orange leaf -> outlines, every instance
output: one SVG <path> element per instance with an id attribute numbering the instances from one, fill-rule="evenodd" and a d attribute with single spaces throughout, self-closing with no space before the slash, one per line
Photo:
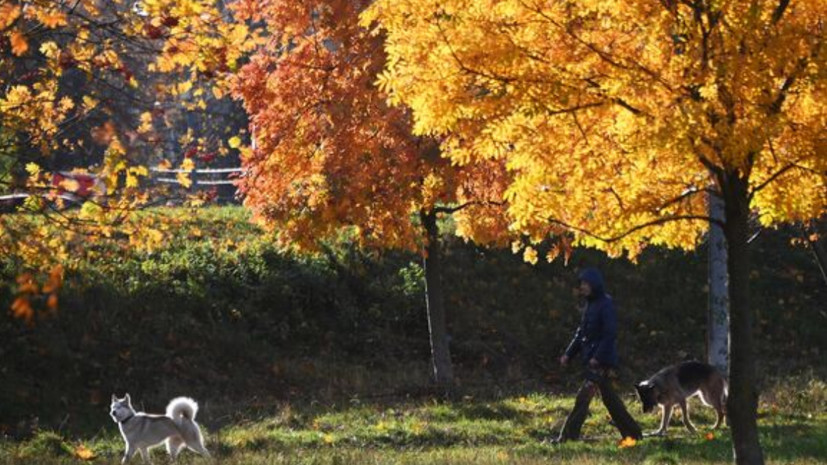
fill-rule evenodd
<path id="1" fill-rule="evenodd" d="M 63 269 L 62 265 L 56 265 L 50 272 L 49 277 L 47 281 L 43 286 L 42 291 L 44 293 L 52 293 L 56 291 L 62 287 L 63 279 Z"/>
<path id="2" fill-rule="evenodd" d="M 56 294 L 50 294 L 47 301 L 47 305 L 50 310 L 55 311 L 57 310 L 58 306 L 58 298 Z"/>
<path id="3" fill-rule="evenodd" d="M 26 323 L 30 325 L 32 323 L 34 315 L 34 311 L 31 305 L 27 296 L 18 296 L 12 304 L 11 309 L 12 315 L 16 318 L 23 319 Z"/>
<path id="4" fill-rule="evenodd" d="M 30 273 L 23 273 L 22 275 L 18 276 L 16 280 L 18 284 L 18 293 L 28 293 L 37 294 L 39 290 L 38 286 L 33 277 Z"/>
<path id="5" fill-rule="evenodd" d="M 619 448 L 628 448 L 633 447 L 635 446 L 637 441 L 634 438 L 630 437 L 625 437 L 625 438 L 621 440 L 618 444 Z"/>
<path id="6" fill-rule="evenodd" d="M 14 23 L 15 20 L 19 17 L 21 13 L 21 9 L 19 5 L 8 3 L 0 6 L 0 29 L 4 29 Z"/>
<path id="7" fill-rule="evenodd" d="M 708 432 L 705 436 L 706 440 L 710 441 L 715 439 L 715 437 L 714 433 L 710 432 Z"/>
<path id="8" fill-rule="evenodd" d="M 10 36 L 10 40 L 12 48 L 12 53 L 18 56 L 22 55 L 29 49 L 28 43 L 25 38 L 24 34 L 19 31 L 13 31 Z"/>
<path id="9" fill-rule="evenodd" d="M 75 450 L 75 454 L 79 459 L 84 460 L 92 460 L 96 458 L 96 454 L 90 449 L 85 446 L 86 445 L 80 444 Z"/>
<path id="10" fill-rule="evenodd" d="M 43 12 L 39 15 L 39 19 L 42 24 L 49 28 L 53 29 L 57 27 L 67 25 L 66 17 L 65 13 L 58 11 L 52 11 L 50 12 Z"/>

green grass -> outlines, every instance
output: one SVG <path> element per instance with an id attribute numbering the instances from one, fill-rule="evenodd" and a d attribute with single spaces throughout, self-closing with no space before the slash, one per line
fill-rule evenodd
<path id="1" fill-rule="evenodd" d="M 558 429 L 571 404 L 578 377 L 558 369 L 556 359 L 579 321 L 571 288 L 577 268 L 596 265 L 604 270 L 621 314 L 622 381 L 626 387 L 672 362 L 703 355 L 706 314 L 706 266 L 704 250 L 687 254 L 657 248 L 644 253 L 636 265 L 587 250 L 575 250 L 567 267 L 560 261 L 529 266 L 508 250 L 485 250 L 458 240 L 446 239 L 444 279 L 453 357 L 460 393 L 476 396 L 449 403 L 424 400 L 431 390 L 423 276 L 419 257 L 407 252 L 362 252 L 344 238 L 323 255 L 306 256 L 280 251 L 239 207 L 196 210 L 159 208 L 146 213 L 172 216 L 184 222 L 161 248 L 148 253 L 102 242 L 68 271 L 57 314 L 30 328 L 6 315 L 0 322 L 0 464 L 80 463 L 72 454 L 81 443 L 92 450 L 100 463 L 117 463 L 123 445 L 106 413 L 108 395 L 128 391 L 150 411 L 161 411 L 168 398 L 185 393 L 199 400 L 209 446 L 221 463 L 355 464 L 360 463 L 528 464 L 673 463 L 729 463 L 731 447 L 726 430 L 711 441 L 684 433 L 676 418 L 672 438 L 647 440 L 632 449 L 619 449 L 603 408 L 597 406 L 584 431 L 591 441 L 557 447 L 541 443 Z M 770 463 L 827 463 L 827 378 L 823 304 L 827 291 L 807 250 L 790 246 L 791 232 L 766 231 L 753 243 L 752 300 L 756 315 L 757 356 L 762 394 L 762 437 Z M 0 307 L 8 309 L 13 298 L 18 267 L 12 256 L 0 258 Z M 712 424 L 711 410 L 697 408 L 693 417 L 700 428 Z M 641 415 L 637 406 L 631 412 L 651 431 L 658 418 Z M 546 389 L 567 393 L 564 397 L 522 394 Z M 182 463 L 208 463 L 188 453 Z M 166 462 L 158 450 L 155 462 Z"/>
<path id="2" fill-rule="evenodd" d="M 219 428 L 210 428 L 210 418 L 202 418 L 209 447 L 218 463 L 232 464 L 527 464 L 558 463 L 584 465 L 609 463 L 628 464 L 668 464 L 729 463 L 732 457 L 729 429 L 718 430 L 710 440 L 706 435 L 713 420 L 710 409 L 695 407 L 693 418 L 700 432 L 690 435 L 674 418 L 669 438 L 648 438 L 629 448 L 621 448 L 603 406 L 596 402 L 584 428 L 585 441 L 554 446 L 544 441 L 557 431 L 572 402 L 572 398 L 533 394 L 492 400 L 480 400 L 467 397 L 453 402 L 427 400 L 382 404 L 315 405 L 295 406 L 287 404 L 272 407 L 269 412 L 247 413 L 248 418 Z M 768 464 L 821 464 L 827 457 L 827 414 L 797 415 L 765 406 L 761 411 L 760 428 Z M 72 453 L 81 444 L 96 453 L 95 463 L 115 463 L 119 458 L 123 447 L 115 426 L 102 417 L 100 433 L 91 437 L 63 437 L 53 432 L 41 432 L 23 442 L 0 441 L 0 463 L 45 465 L 79 463 Z M 658 419 L 656 415 L 642 415 L 635 404 L 632 409 L 646 431 L 654 429 Z M 210 463 L 187 451 L 180 463 Z M 168 464 L 164 451 L 155 450 L 154 461 Z"/>

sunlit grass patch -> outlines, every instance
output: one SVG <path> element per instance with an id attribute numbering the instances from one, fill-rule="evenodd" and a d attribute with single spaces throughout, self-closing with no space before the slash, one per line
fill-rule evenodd
<path id="1" fill-rule="evenodd" d="M 221 464 L 293 464 L 297 465 L 394 464 L 492 465 L 499 464 L 545 465 L 552 462 L 572 465 L 623 464 L 667 465 L 678 464 L 726 464 L 731 462 L 732 447 L 729 428 L 713 431 L 708 428 L 714 419 L 711 409 L 703 408 L 693 399 L 693 418 L 699 429 L 698 433 L 688 433 L 678 419 L 674 419 L 667 437 L 647 438 L 638 441 L 622 440 L 610 423 L 604 407 L 597 399 L 592 405 L 592 413 L 583 428 L 584 440 L 555 445 L 546 440 L 554 436 L 572 403 L 571 397 L 537 393 L 490 399 L 465 398 L 454 401 L 421 400 L 380 403 L 311 404 L 307 405 L 289 404 L 274 406 L 216 429 L 209 429 L 209 418 L 202 419 L 208 447 Z M 827 414 L 785 410 L 772 413 L 764 404 L 759 422 L 767 463 L 803 465 L 822 463 L 827 455 Z M 108 425 L 92 438 L 70 438 L 54 432 L 40 432 L 25 441 L 0 441 L 0 463 L 47 465 L 81 463 L 77 453 L 81 444 L 93 456 L 92 463 L 107 463 L 119 460 L 123 450 L 123 444 L 114 425 Z M 629 401 L 629 409 L 647 431 L 655 429 L 660 416 L 641 414 L 638 406 Z M 186 452 L 179 463 L 204 464 L 203 458 Z M 159 449 L 153 456 L 157 463 L 167 463 L 165 452 Z"/>

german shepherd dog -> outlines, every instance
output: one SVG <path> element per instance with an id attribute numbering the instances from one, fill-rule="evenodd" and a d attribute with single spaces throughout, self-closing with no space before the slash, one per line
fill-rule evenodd
<path id="1" fill-rule="evenodd" d="M 660 405 L 662 415 L 660 428 L 649 435 L 665 435 L 674 406 L 679 406 L 682 412 L 683 422 L 687 429 L 693 433 L 697 431 L 694 425 L 690 422 L 687 399 L 697 394 L 705 405 L 710 406 L 717 411 L 717 420 L 713 428 L 720 427 L 725 418 L 726 410 L 726 400 L 728 393 L 728 384 L 723 375 L 714 367 L 708 364 L 696 361 L 687 361 L 664 368 L 648 379 L 636 385 L 637 394 L 642 403 L 643 413 L 650 413 L 656 405 Z"/>
<path id="2" fill-rule="evenodd" d="M 204 446 L 202 434 L 195 418 L 198 408 L 197 403 L 188 397 L 179 397 L 174 399 L 168 404 L 165 415 L 153 415 L 135 411 L 132 406 L 130 397 L 127 393 L 123 399 L 119 399 L 113 394 L 110 409 L 110 414 L 114 421 L 118 423 L 120 431 L 126 443 L 126 448 L 121 463 L 125 464 L 137 451 L 145 462 L 149 459 L 148 449 L 166 442 L 166 447 L 173 460 L 177 457 L 181 450 L 188 448 L 206 457 L 211 456 Z"/>

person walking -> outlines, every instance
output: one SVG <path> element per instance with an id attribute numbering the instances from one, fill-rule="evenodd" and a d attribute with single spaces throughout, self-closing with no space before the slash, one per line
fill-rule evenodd
<path id="1" fill-rule="evenodd" d="M 605 291 L 603 276 L 597 269 L 586 269 L 579 276 L 579 294 L 586 299 L 581 322 L 571 342 L 559 360 L 563 367 L 567 366 L 572 358 L 580 354 L 584 367 L 584 382 L 577 394 L 574 407 L 568 416 L 560 433 L 554 442 L 561 442 L 580 439 L 582 425 L 589 413 L 589 406 L 593 397 L 599 392 L 602 400 L 622 438 L 631 438 L 638 440 L 642 438 L 642 432 L 640 427 L 627 411 L 622 401 L 613 390 L 611 379 L 618 365 L 618 354 L 616 346 L 617 332 L 617 316 L 612 299 Z"/>

